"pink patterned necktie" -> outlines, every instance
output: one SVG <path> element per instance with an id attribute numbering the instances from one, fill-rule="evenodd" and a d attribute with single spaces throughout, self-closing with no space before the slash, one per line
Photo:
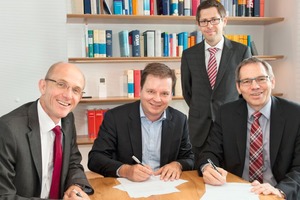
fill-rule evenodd
<path id="1" fill-rule="evenodd" d="M 212 89 L 214 88 L 216 80 L 217 72 L 217 64 L 216 57 L 215 55 L 218 50 L 217 48 L 209 48 L 208 50 L 210 53 L 210 58 L 209 58 L 207 71 L 209 79 Z"/>
<path id="2" fill-rule="evenodd" d="M 263 183 L 263 139 L 262 130 L 260 126 L 259 119 L 262 114 L 257 111 L 253 114 L 254 120 L 251 127 L 250 136 L 250 140 L 249 161 L 249 181 L 252 182 L 257 179 L 260 183 Z"/>
<path id="3" fill-rule="evenodd" d="M 62 165 L 62 147 L 61 140 L 62 136 L 60 126 L 57 126 L 52 129 L 55 134 L 54 148 L 53 151 L 54 156 L 53 159 L 53 168 L 52 181 L 49 196 L 50 199 L 59 199 L 60 197 L 60 181 Z"/>

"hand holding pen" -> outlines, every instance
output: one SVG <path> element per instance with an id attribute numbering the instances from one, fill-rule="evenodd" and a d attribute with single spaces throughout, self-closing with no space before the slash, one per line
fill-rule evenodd
<path id="1" fill-rule="evenodd" d="M 207 159 L 208 163 L 207 165 L 212 166 L 210 167 L 205 166 L 202 172 L 203 174 L 203 178 L 204 182 L 213 185 L 222 185 L 227 182 L 226 181 L 227 171 L 221 168 L 217 168 L 215 164 L 213 163 L 211 159 Z"/>

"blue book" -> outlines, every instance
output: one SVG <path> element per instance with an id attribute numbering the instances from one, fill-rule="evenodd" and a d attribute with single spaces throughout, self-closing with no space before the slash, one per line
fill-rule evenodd
<path id="1" fill-rule="evenodd" d="M 183 50 L 187 49 L 188 47 L 188 32 L 182 32 L 179 34 L 182 34 L 183 42 Z"/>
<path id="2" fill-rule="evenodd" d="M 162 56 L 165 57 L 169 57 L 169 34 L 167 32 L 163 32 L 161 35 L 163 45 L 163 49 Z"/>
<path id="3" fill-rule="evenodd" d="M 138 30 L 133 30 L 129 32 L 129 36 L 131 36 L 132 40 L 132 56 L 135 57 L 140 57 L 140 31 Z"/>
<path id="4" fill-rule="evenodd" d="M 123 13 L 123 4 L 122 0 L 113 0 L 113 11 L 115 15 L 122 15 Z"/>
<path id="5" fill-rule="evenodd" d="M 94 41 L 93 38 L 93 30 L 88 30 L 88 57 L 94 57 L 94 52 L 93 45 Z"/>
<path id="6" fill-rule="evenodd" d="M 143 0 L 143 14 L 146 15 L 150 15 L 150 0 Z"/>
<path id="7" fill-rule="evenodd" d="M 84 14 L 91 14 L 91 0 L 84 0 Z"/>
<path id="8" fill-rule="evenodd" d="M 106 57 L 111 57 L 113 56 L 112 49 L 112 41 L 113 43 L 112 36 L 112 30 L 106 30 Z"/>
<path id="9" fill-rule="evenodd" d="M 129 8 L 129 15 L 132 15 L 132 0 L 128 0 Z"/>
<path id="10" fill-rule="evenodd" d="M 129 57 L 129 39 L 128 41 L 129 35 L 128 30 L 124 30 L 119 32 L 119 40 L 120 52 L 120 56 L 123 57 Z"/>
<path id="11" fill-rule="evenodd" d="M 183 16 L 184 14 L 184 0 L 178 0 L 178 14 L 179 16 Z"/>
<path id="12" fill-rule="evenodd" d="M 197 30 L 190 33 L 191 36 L 195 36 L 196 40 L 196 44 L 200 43 L 201 41 L 202 43 L 203 37 L 202 32 Z"/>
<path id="13" fill-rule="evenodd" d="M 170 15 L 170 2 L 169 1 L 171 0 L 163 0 L 162 7 L 163 5 L 163 15 Z"/>
<path id="14" fill-rule="evenodd" d="M 178 16 L 178 0 L 171 0 L 170 9 L 170 15 L 173 15 Z"/>
<path id="15" fill-rule="evenodd" d="M 254 17 L 260 17 L 260 0 L 254 0 L 254 10 L 253 8 L 254 12 Z"/>

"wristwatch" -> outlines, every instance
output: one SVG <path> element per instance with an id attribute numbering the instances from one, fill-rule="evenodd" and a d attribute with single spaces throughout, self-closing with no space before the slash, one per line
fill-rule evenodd
<path id="1" fill-rule="evenodd" d="M 286 199 L 286 195 L 281 189 L 277 188 L 280 193 L 283 197 L 285 199 Z"/>

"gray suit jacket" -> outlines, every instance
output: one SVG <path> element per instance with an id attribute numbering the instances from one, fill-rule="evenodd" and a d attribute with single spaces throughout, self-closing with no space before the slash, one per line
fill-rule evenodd
<path id="1" fill-rule="evenodd" d="M 250 52 L 246 46 L 229 40 L 225 38 L 222 54 L 218 71 L 214 90 L 211 89 L 207 73 L 205 62 L 205 49 L 204 41 L 184 51 L 181 60 L 181 74 L 183 95 L 186 102 L 189 107 L 189 114 L 188 118 L 191 141 L 192 145 L 198 147 L 202 147 L 207 138 L 212 122 L 214 121 L 216 112 L 222 104 L 232 101 L 237 100 L 239 97 L 235 84 L 235 69 L 242 60 L 251 56 Z"/>
<path id="2" fill-rule="evenodd" d="M 134 154 L 138 159 L 142 160 L 142 139 L 140 113 L 139 106 L 141 101 L 136 101 L 136 102 L 120 106 L 110 110 L 105 113 L 104 120 L 100 128 L 99 134 L 89 154 L 88 166 L 90 170 L 105 176 L 110 176 L 115 177 L 117 169 L 123 164 L 137 164 L 132 158 Z M 187 121 L 187 117 L 180 112 L 170 107 L 166 108 L 166 118 L 162 124 L 161 154 L 161 158 L 160 162 L 161 166 L 169 163 L 173 161 L 178 161 L 182 166 L 183 170 L 191 170 L 194 166 L 194 155 L 191 149 L 192 147 L 189 138 Z"/>
<path id="3" fill-rule="evenodd" d="M 37 101 L 25 104 L 0 118 L 0 199 L 39 199 L 41 191 L 42 175 L 42 162 L 40 130 L 37 109 Z M 80 163 L 81 161 L 81 156 L 76 143 L 76 132 L 74 122 L 74 117 L 71 112 L 68 116 L 62 119 L 63 143 L 63 166 L 61 176 L 61 190 L 60 188 L 61 197 L 63 197 L 64 191 L 70 186 L 76 183 L 86 187 L 86 192 L 93 193 L 93 191 L 86 178 L 83 168 Z"/>
<path id="4" fill-rule="evenodd" d="M 270 157 L 272 172 L 277 182 L 275 187 L 279 188 L 287 194 L 287 199 L 292 200 L 300 199 L 300 114 L 300 107 L 299 105 L 277 97 L 272 97 L 272 101 L 270 121 Z M 239 101 L 232 102 L 220 107 L 218 115 L 210 135 L 208 139 L 202 154 L 200 156 L 199 167 L 208 162 L 206 158 L 210 158 L 215 164 L 236 175 L 242 177 L 246 153 L 247 127 L 248 110 L 244 99 L 237 100 Z M 200 176 L 201 174 L 200 168 L 198 169 Z"/>

